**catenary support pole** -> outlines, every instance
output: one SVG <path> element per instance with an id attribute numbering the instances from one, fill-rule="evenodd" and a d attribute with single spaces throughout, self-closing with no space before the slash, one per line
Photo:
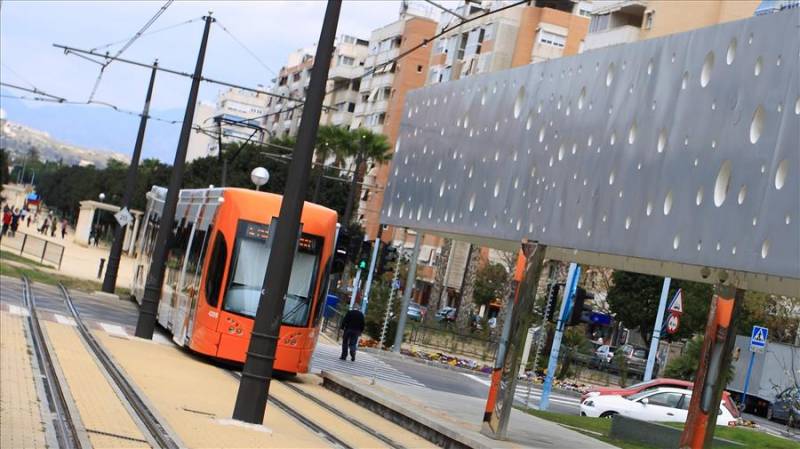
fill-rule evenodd
<path id="1" fill-rule="evenodd" d="M 569 269 L 565 287 L 564 298 L 563 298 L 555 333 L 549 358 L 546 376 L 543 384 L 539 409 L 545 411 L 549 408 L 549 398 L 557 366 L 561 342 L 571 308 L 573 296 L 577 286 L 577 282 L 580 275 L 580 266 L 575 263 L 571 263 Z"/>
<path id="2" fill-rule="evenodd" d="M 736 335 L 735 328 L 736 319 L 744 301 L 744 290 L 725 284 L 717 284 L 710 306 L 703 343 L 696 372 L 685 426 L 678 447 L 694 449 L 710 448 L 716 427 L 716 423 L 725 382 L 725 376 L 729 369 Z"/>
<path id="3" fill-rule="evenodd" d="M 754 351 L 750 351 L 750 358 L 748 363 L 748 367 L 746 373 L 745 380 L 743 388 L 743 392 L 740 403 L 741 405 L 740 409 L 744 412 L 746 405 L 746 399 L 749 387 L 749 384 L 754 363 L 755 355 L 756 354 Z"/>
<path id="4" fill-rule="evenodd" d="M 397 257 L 395 261 L 394 271 L 384 316 L 378 348 L 383 350 L 386 339 L 389 321 L 395 296 L 399 283 L 399 278 L 401 262 L 401 258 Z M 407 230 L 404 229 L 402 240 L 404 243 L 407 235 Z"/>
<path id="5" fill-rule="evenodd" d="M 268 398 L 279 331 L 300 228 L 300 218 L 308 186 L 308 182 L 331 59 L 342 0 L 328 0 L 318 43 L 296 145 L 288 170 L 286 185 L 272 248 L 250 339 L 249 346 L 234 407 L 232 418 L 254 424 L 262 424 Z"/>
<path id="6" fill-rule="evenodd" d="M 349 305 L 349 309 L 352 309 L 354 307 L 358 292 L 360 290 L 361 270 L 360 268 L 357 268 L 356 275 L 353 282 L 351 296 Z"/>
<path id="7" fill-rule="evenodd" d="M 211 24 L 214 20 L 210 14 L 204 17 L 205 25 L 188 98 L 167 192 L 156 238 L 152 260 L 149 268 L 135 333 L 138 338 L 152 339 L 164 275 L 166 259 L 169 243 L 172 239 L 173 228 L 179 193 L 181 187 L 186 156 L 192 124 L 199 88 Z"/>
<path id="8" fill-rule="evenodd" d="M 653 376 L 654 366 L 658 350 L 660 340 L 664 314 L 666 309 L 671 281 L 671 277 L 665 277 L 663 282 L 661 294 L 653 333 L 645 371 L 643 381 L 647 381 L 651 380 Z"/>
<path id="9" fill-rule="evenodd" d="M 367 277 L 365 289 L 361 305 L 361 312 L 366 315 L 369 299 L 369 294 L 371 289 L 371 285 L 381 243 L 381 238 L 383 227 L 379 223 L 377 234 L 375 240 Z"/>
<path id="10" fill-rule="evenodd" d="M 414 287 L 416 275 L 417 261 L 419 255 L 422 237 L 422 233 L 418 230 L 415 236 L 414 245 L 409 263 L 409 267 L 403 294 L 401 306 L 399 311 L 398 324 L 394 340 L 394 344 L 392 350 L 396 353 L 400 353 L 405 327 L 407 320 L 407 313 L 412 291 Z"/>
<path id="11" fill-rule="evenodd" d="M 129 207 L 132 194 L 135 190 L 138 168 L 148 117 L 150 105 L 157 69 L 158 62 L 156 59 L 151 74 L 141 117 L 134 149 L 129 167 L 127 171 L 125 189 L 123 193 L 122 208 L 126 209 Z M 109 255 L 109 259 L 102 287 L 102 291 L 108 293 L 114 293 L 115 289 L 120 261 L 123 248 L 125 229 L 129 224 L 125 227 L 118 224 L 115 229 L 114 240 Z M 131 238 L 136 237 L 133 234 Z"/>

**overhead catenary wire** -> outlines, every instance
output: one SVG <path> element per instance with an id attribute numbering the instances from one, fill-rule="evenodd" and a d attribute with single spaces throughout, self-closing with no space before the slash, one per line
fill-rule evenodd
<path id="1" fill-rule="evenodd" d="M 164 27 L 144 33 L 142 33 L 139 37 L 151 36 L 155 34 L 170 30 L 181 26 L 190 24 L 204 19 L 201 17 L 197 17 L 192 19 L 191 19 L 175 24 Z M 109 48 L 119 44 L 129 42 L 131 37 L 105 44 L 93 48 L 90 50 L 95 52 Z"/>
<path id="2" fill-rule="evenodd" d="M 112 58 L 107 57 L 105 62 L 101 67 L 94 85 L 89 97 L 88 102 L 92 101 L 98 89 L 105 70 L 111 63 L 125 51 L 140 37 L 150 28 L 175 0 L 167 0 L 151 18 L 118 50 L 116 52 Z"/>
<path id="3" fill-rule="evenodd" d="M 5 68 L 17 77 L 26 84 L 33 88 L 34 87 L 35 87 L 29 80 L 17 72 L 12 68 L 6 64 L 2 62 L 0 62 L 0 66 L 4 67 Z"/>
<path id="4" fill-rule="evenodd" d="M 277 73 L 270 67 L 239 39 L 226 27 L 218 20 L 214 23 L 218 26 L 237 44 L 263 67 L 272 74 L 277 77 Z"/>

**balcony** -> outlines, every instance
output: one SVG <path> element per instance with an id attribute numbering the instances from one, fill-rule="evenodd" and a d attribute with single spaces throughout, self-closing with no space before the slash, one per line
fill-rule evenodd
<path id="1" fill-rule="evenodd" d="M 585 37 L 584 51 L 616 45 L 636 42 L 639 40 L 640 28 L 632 25 L 625 25 L 601 31 L 590 33 Z"/>
<path id="2" fill-rule="evenodd" d="M 328 78 L 332 80 L 351 80 L 359 77 L 363 74 L 364 68 L 360 66 L 350 66 L 341 64 L 333 67 L 329 70 Z"/>

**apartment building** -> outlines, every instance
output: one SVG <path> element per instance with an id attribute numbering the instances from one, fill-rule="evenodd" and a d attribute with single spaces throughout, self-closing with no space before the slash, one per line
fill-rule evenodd
<path id="1" fill-rule="evenodd" d="M 397 20 L 370 33 L 369 50 L 364 66 L 365 74 L 361 80 L 359 93 L 360 97 L 351 127 L 365 127 L 374 132 L 385 134 L 392 148 L 396 141 L 401 120 L 406 93 L 410 90 L 421 87 L 425 84 L 430 56 L 430 46 L 424 46 L 395 62 L 388 63 L 399 55 L 431 38 L 436 32 L 437 22 L 427 17 L 403 11 Z M 377 234 L 383 195 L 382 186 L 385 186 L 389 176 L 389 163 L 378 166 L 372 165 L 368 167 L 364 180 L 365 187 L 359 200 L 357 218 L 364 227 L 368 237 L 373 240 Z M 389 229 L 385 237 L 391 237 L 394 231 Z"/>
<path id="2" fill-rule="evenodd" d="M 331 63 L 320 123 L 324 125 L 350 126 L 359 96 L 360 80 L 364 70 L 364 62 L 368 49 L 368 41 L 349 35 L 342 35 L 337 37 Z M 298 50 L 290 54 L 286 66 L 282 67 L 269 92 L 298 99 L 304 98 L 309 85 L 311 72 L 314 62 L 315 46 Z M 271 96 L 267 102 L 267 108 L 264 126 L 273 136 L 294 136 L 298 133 L 302 110 L 299 102 Z"/>
<path id="3" fill-rule="evenodd" d="M 638 41 L 691 30 L 730 21 L 737 20 L 752 16 L 761 2 L 760 0 L 628 0 L 607 3 L 593 11 L 588 35 L 583 50 L 588 50 Z"/>
<path id="4" fill-rule="evenodd" d="M 196 159 L 204 157 L 209 155 L 209 150 L 214 144 L 214 139 L 210 136 L 193 129 L 190 135 L 187 149 L 186 162 L 190 162 Z M 201 124 L 208 124 L 213 116 L 216 108 L 215 104 L 209 102 L 201 101 L 196 104 L 193 119 L 193 126 L 205 126 Z"/>
<path id="5" fill-rule="evenodd" d="M 424 63 L 406 66 L 424 75 L 424 84 L 429 85 L 454 80 L 481 73 L 487 73 L 578 53 L 588 29 L 592 7 L 591 2 L 566 0 L 533 1 L 530 6 L 517 6 L 474 20 L 462 26 L 457 26 L 464 18 L 471 19 L 512 3 L 507 1 L 466 1 L 451 13 L 442 13 L 434 31 L 450 30 L 430 44 L 427 72 Z M 435 266 L 441 263 L 448 264 L 443 280 L 445 297 L 441 305 L 451 305 L 457 302 L 463 285 L 471 284 L 470 279 L 477 267 L 476 260 L 487 259 L 488 252 L 461 242 L 454 242 L 449 251 L 441 252 L 442 238 L 426 235 L 421 247 L 417 279 L 417 300 L 425 303 L 435 279 Z M 390 84 L 392 67 L 384 67 L 385 72 L 376 77 L 371 86 L 362 81 L 362 105 L 357 106 L 357 117 L 363 116 L 365 125 L 379 132 L 386 119 L 383 113 L 389 105 L 397 104 L 402 108 L 403 98 L 394 98 Z M 360 205 L 359 214 L 370 238 L 375 238 L 383 194 L 378 190 L 373 193 L 368 190 Z M 377 48 L 377 58 L 386 53 L 386 60 L 399 45 L 396 23 L 373 32 L 372 45 L 383 44 L 385 48 Z M 386 185 L 391 163 L 371 169 L 366 184 Z M 413 245 L 414 234 L 404 235 L 391 229 L 383 235 L 397 244 L 409 247 Z"/>

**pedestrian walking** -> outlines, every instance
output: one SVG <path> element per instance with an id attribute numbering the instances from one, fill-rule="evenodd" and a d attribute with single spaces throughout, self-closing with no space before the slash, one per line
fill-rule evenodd
<path id="1" fill-rule="evenodd" d="M 342 351 L 340 359 L 345 360 L 349 349 L 351 361 L 354 361 L 359 338 L 364 329 L 365 323 L 365 319 L 363 314 L 355 304 L 354 308 L 346 313 L 339 328 L 343 329 Z"/>
<path id="2" fill-rule="evenodd" d="M 12 213 L 12 217 L 10 227 L 10 237 L 14 237 L 16 232 L 19 225 L 19 221 L 21 216 L 21 212 L 17 209 L 15 208 Z"/>
<path id="3" fill-rule="evenodd" d="M 5 236 L 9 230 L 12 220 L 12 214 L 10 209 L 8 206 L 4 206 L 3 210 L 2 219 L 2 227 L 0 230 L 0 237 Z"/>
<path id="4" fill-rule="evenodd" d="M 46 218 L 45 219 L 40 229 L 39 228 L 39 233 L 42 234 L 46 235 L 48 231 L 50 224 L 49 220 L 50 219 Z"/>
<path id="5" fill-rule="evenodd" d="M 67 232 L 67 221 L 66 219 L 62 219 L 61 226 L 61 234 L 62 240 L 64 239 Z"/>
<path id="6" fill-rule="evenodd" d="M 53 218 L 50 236 L 55 238 L 55 234 L 57 229 L 57 223 L 55 218 Z"/>

